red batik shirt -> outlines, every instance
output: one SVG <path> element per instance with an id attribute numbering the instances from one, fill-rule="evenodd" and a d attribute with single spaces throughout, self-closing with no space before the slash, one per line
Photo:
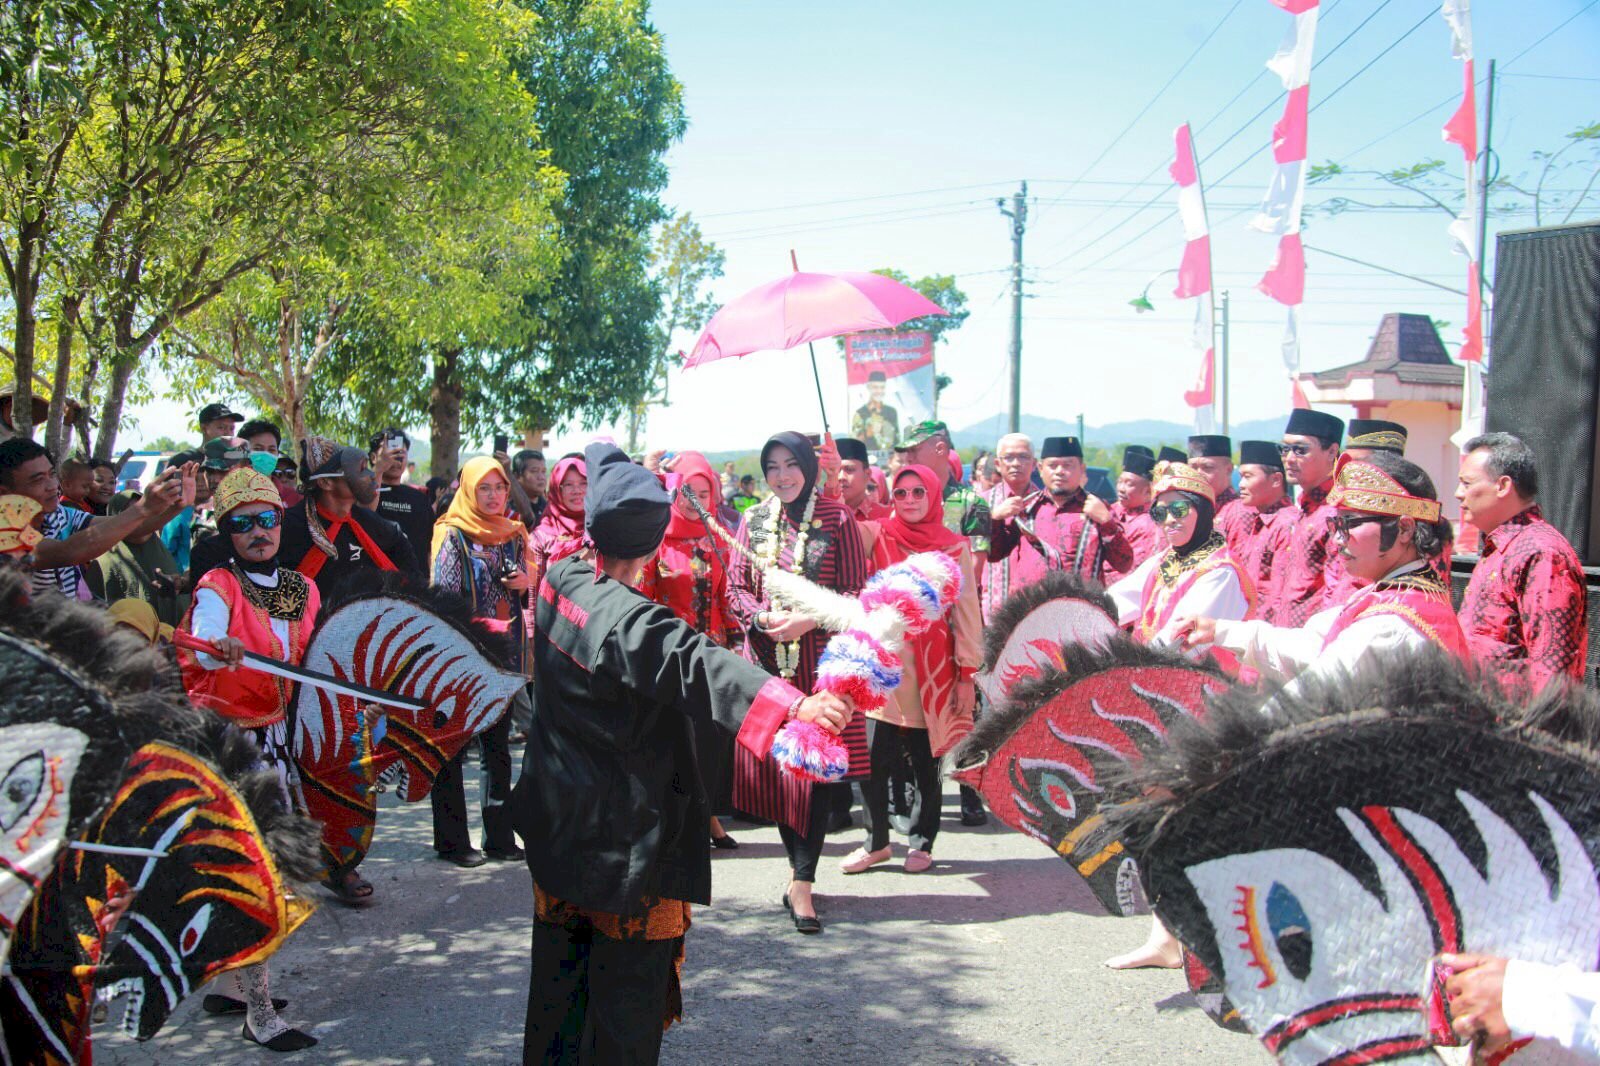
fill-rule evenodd
<path id="1" fill-rule="evenodd" d="M 1460 617 L 1473 658 L 1485 662 L 1506 687 L 1540 691 L 1553 677 L 1564 676 L 1582 681 L 1587 653 L 1586 592 L 1581 562 L 1564 536 L 1544 519 L 1537 504 L 1511 518 L 1484 536 L 1480 560 L 1473 571 L 1461 604 Z"/>
<path id="2" fill-rule="evenodd" d="M 1258 602 L 1264 606 L 1269 604 L 1272 596 L 1272 579 L 1274 571 L 1274 561 L 1284 532 L 1276 528 L 1274 516 L 1292 505 L 1286 497 L 1265 508 L 1257 508 L 1240 499 L 1218 515 L 1217 526 L 1228 545 L 1230 554 L 1250 578 L 1255 589 Z"/>
<path id="3" fill-rule="evenodd" d="M 1128 573 L 1153 556 L 1166 550 L 1168 545 L 1159 527 L 1149 513 L 1148 507 L 1130 508 L 1119 501 L 1111 506 L 1112 515 L 1120 525 L 1131 550 L 1133 564 Z M 1119 573 L 1113 576 L 1108 574 L 1108 581 L 1113 581 L 1127 574 Z"/>
<path id="4" fill-rule="evenodd" d="M 1333 539 L 1333 522 L 1338 510 L 1325 502 L 1333 483 L 1331 478 L 1323 485 L 1303 491 L 1295 507 L 1283 510 L 1272 521 L 1278 541 L 1273 547 L 1270 598 L 1262 602 L 1260 618 L 1276 626 L 1298 628 L 1319 611 L 1341 605 L 1354 588 Z"/>
<path id="5" fill-rule="evenodd" d="M 1054 561 L 1049 561 L 1034 539 L 1023 532 L 1015 519 L 991 524 L 989 561 L 1009 561 L 1008 573 L 1010 593 L 1039 580 L 1051 569 L 1069 570 L 1096 582 L 1105 582 L 1109 574 L 1133 571 L 1132 550 L 1114 517 L 1098 526 L 1081 512 L 1087 495 L 1080 489 L 1058 502 L 1048 493 L 1041 492 L 1023 509 L 1021 517 L 1031 525 L 1038 540 L 1048 545 Z"/>

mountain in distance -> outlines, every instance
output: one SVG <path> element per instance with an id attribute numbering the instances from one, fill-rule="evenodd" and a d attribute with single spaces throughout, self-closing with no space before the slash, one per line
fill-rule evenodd
<path id="1" fill-rule="evenodd" d="M 1111 423 L 1103 426 L 1084 426 L 1084 445 L 1103 448 L 1142 443 L 1153 448 L 1165 444 L 1179 446 L 1194 432 L 1191 424 L 1149 419 Z M 1005 432 L 1006 420 L 1002 414 L 962 429 L 951 429 L 956 448 L 976 447 L 991 450 Z M 1232 423 L 1229 433 L 1235 443 L 1248 439 L 1275 440 L 1280 438 L 1287 419 L 1287 411 L 1283 416 Z M 1076 421 L 1025 414 L 1021 420 L 1022 431 L 1034 441 L 1036 447 L 1046 436 L 1070 436 L 1078 433 Z"/>

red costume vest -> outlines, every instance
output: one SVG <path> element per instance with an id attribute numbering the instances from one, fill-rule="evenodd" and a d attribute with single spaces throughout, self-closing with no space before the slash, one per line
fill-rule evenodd
<path id="1" fill-rule="evenodd" d="M 259 728 L 283 720 L 291 693 L 292 681 L 246 668 L 209 670 L 200 664 L 195 653 L 180 648 L 177 654 L 185 688 L 192 703 L 198 707 L 216 712 L 242 728 Z M 290 595 L 298 595 L 288 583 L 304 584 L 304 606 L 298 619 L 287 620 L 290 647 L 286 655 L 272 629 L 269 613 L 246 596 L 233 569 L 220 567 L 205 573 L 194 590 L 210 589 L 221 597 L 229 610 L 228 636 L 240 641 L 247 650 L 297 665 L 301 662 L 321 602 L 315 584 L 293 570 L 280 566 L 278 578 Z M 192 633 L 194 608 L 192 604 L 180 627 Z"/>
<path id="2" fill-rule="evenodd" d="M 1384 580 L 1356 592 L 1346 603 L 1327 634 L 1323 647 L 1330 645 L 1346 629 L 1359 620 L 1376 615 L 1392 615 L 1400 618 L 1431 643 L 1464 663 L 1469 659 L 1466 640 L 1450 600 L 1448 589 L 1431 567 Z"/>

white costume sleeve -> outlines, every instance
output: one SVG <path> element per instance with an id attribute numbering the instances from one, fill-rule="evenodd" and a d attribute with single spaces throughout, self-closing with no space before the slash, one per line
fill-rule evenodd
<path id="1" fill-rule="evenodd" d="M 1250 605 L 1232 568 L 1220 567 L 1199 578 L 1184 594 L 1166 625 L 1156 635 L 1151 644 L 1172 644 L 1177 627 L 1187 619 L 1206 617 L 1221 619 L 1241 619 L 1249 613 Z M 1203 652 L 1206 648 L 1198 648 L 1194 650 Z"/>
<path id="2" fill-rule="evenodd" d="M 1506 1023 L 1514 1036 L 1544 1038 L 1596 1061 L 1600 1061 L 1600 973 L 1584 972 L 1570 966 L 1555 966 L 1510 959 L 1506 969 L 1502 994 L 1502 1009 Z"/>
<path id="3" fill-rule="evenodd" d="M 202 587 L 195 592 L 191 631 L 195 637 L 210 642 L 226 637 L 230 620 L 230 612 L 227 604 L 214 589 Z M 218 669 L 225 665 L 222 661 L 202 652 L 196 652 L 196 659 L 203 668 L 210 670 Z"/>
<path id="4" fill-rule="evenodd" d="M 1115 582 L 1106 589 L 1114 604 L 1118 615 L 1118 624 L 1125 626 L 1137 620 L 1142 610 L 1143 592 L 1150 574 L 1158 564 L 1163 554 L 1159 552 L 1136 567 L 1134 571 Z"/>
<path id="5" fill-rule="evenodd" d="M 1242 663 L 1273 679 L 1283 681 L 1291 679 L 1321 657 L 1327 633 L 1337 618 L 1340 608 L 1331 608 L 1311 617 L 1302 628 L 1277 627 L 1262 621 L 1227 621 L 1219 619 L 1216 625 L 1216 646 L 1237 653 Z"/>

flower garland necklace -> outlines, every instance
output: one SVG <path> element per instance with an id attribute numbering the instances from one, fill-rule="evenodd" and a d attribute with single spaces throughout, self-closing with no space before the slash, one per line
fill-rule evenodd
<path id="1" fill-rule="evenodd" d="M 767 525 L 767 536 L 758 556 L 764 566 L 776 568 L 783 543 L 782 524 L 785 507 L 774 493 L 766 502 L 773 504 L 771 517 Z M 790 572 L 803 575 L 806 545 L 813 521 L 817 492 L 812 490 L 795 537 Z M 781 677 L 791 679 L 797 674 L 800 659 L 800 641 L 786 643 L 774 641 L 776 663 Z M 776 609 L 785 609 L 779 597 L 774 594 L 770 596 L 770 604 Z"/>

